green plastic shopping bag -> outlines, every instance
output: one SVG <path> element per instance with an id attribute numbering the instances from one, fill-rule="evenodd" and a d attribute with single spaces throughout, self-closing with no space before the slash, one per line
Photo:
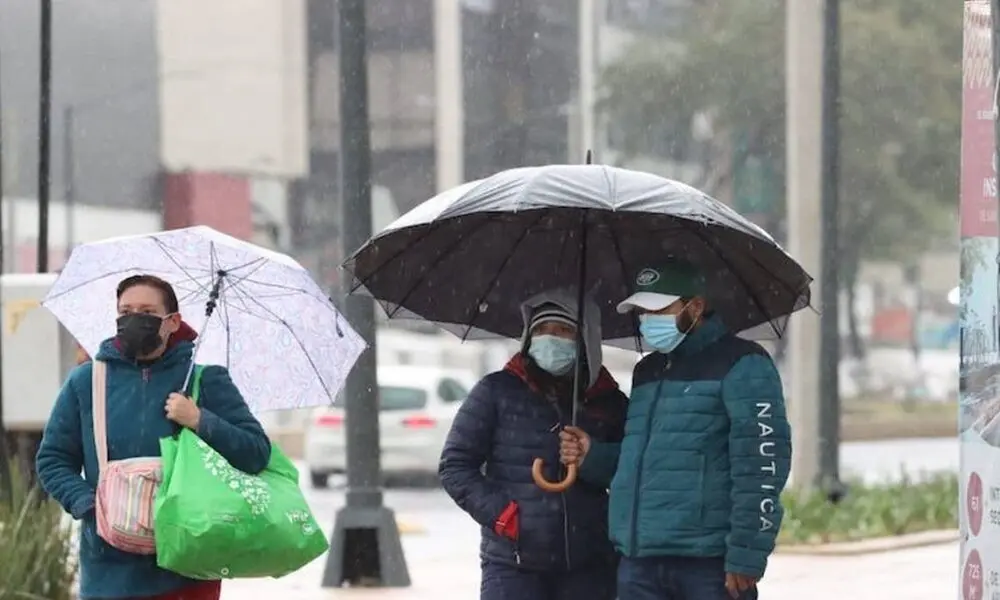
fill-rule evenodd
<path id="1" fill-rule="evenodd" d="M 163 477 L 154 505 L 154 526 L 158 566 L 193 579 L 217 579 L 255 577 L 279 577 L 295 571 L 324 553 L 329 547 L 327 539 L 315 520 L 298 484 L 298 470 L 277 446 L 272 445 L 270 461 L 266 470 L 255 477 L 237 470 L 192 431 L 185 428 L 175 437 L 164 438 L 160 441 Z M 192 396 L 197 402 L 200 373 L 195 374 Z"/>

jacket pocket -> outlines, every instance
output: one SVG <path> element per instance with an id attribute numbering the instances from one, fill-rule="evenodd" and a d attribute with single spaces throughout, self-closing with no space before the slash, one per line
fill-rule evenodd
<path id="1" fill-rule="evenodd" d="M 639 495 L 636 503 L 639 508 L 637 525 L 639 529 L 658 530 L 665 532 L 694 531 L 701 530 L 707 511 L 708 497 L 705 454 L 691 450 L 674 450 L 662 446 L 647 454 Z"/>

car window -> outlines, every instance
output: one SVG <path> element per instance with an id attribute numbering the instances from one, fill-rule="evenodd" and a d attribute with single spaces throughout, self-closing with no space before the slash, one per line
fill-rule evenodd
<path id="1" fill-rule="evenodd" d="M 379 407 L 380 411 L 391 411 L 416 410 L 425 408 L 428 400 L 426 391 L 419 388 L 395 386 L 380 386 L 379 391 Z"/>
<path id="2" fill-rule="evenodd" d="M 446 378 L 441 380 L 438 389 L 438 394 L 442 401 L 446 403 L 463 402 L 468 395 L 468 390 L 460 383 L 454 379 Z"/>

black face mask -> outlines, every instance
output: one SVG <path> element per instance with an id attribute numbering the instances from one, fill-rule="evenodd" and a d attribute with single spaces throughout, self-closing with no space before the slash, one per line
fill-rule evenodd
<path id="1" fill-rule="evenodd" d="M 141 313 L 134 313 L 120 316 L 117 320 L 117 338 L 120 343 L 120 351 L 125 358 L 132 359 L 150 354 L 159 348 L 163 342 L 159 334 L 163 318 L 157 315 Z"/>

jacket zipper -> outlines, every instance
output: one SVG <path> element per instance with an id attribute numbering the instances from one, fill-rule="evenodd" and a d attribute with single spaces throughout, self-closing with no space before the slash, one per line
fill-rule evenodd
<path id="1" fill-rule="evenodd" d="M 637 462 L 636 480 L 634 485 L 632 519 L 631 523 L 630 548 L 629 554 L 632 558 L 637 556 L 637 529 L 640 493 L 644 459 L 647 450 L 650 442 L 652 425 L 658 403 L 661 397 L 661 392 L 665 380 L 662 376 L 656 387 L 654 398 L 651 405 L 645 428 L 645 438 L 642 451 L 639 456 Z M 666 371 L 671 368 L 671 359 L 668 358 L 662 375 L 666 375 Z"/>

